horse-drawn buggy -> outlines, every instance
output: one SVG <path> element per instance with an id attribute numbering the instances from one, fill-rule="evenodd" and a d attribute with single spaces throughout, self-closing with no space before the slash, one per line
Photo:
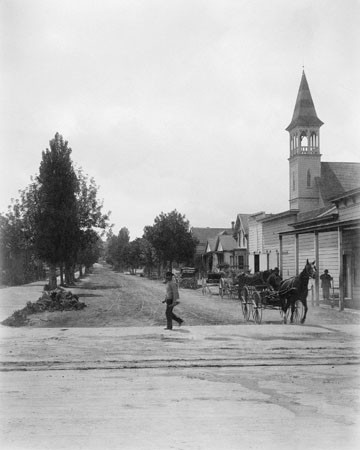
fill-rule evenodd
<path id="1" fill-rule="evenodd" d="M 223 274 L 220 272 L 209 272 L 206 277 L 202 277 L 202 291 L 203 295 L 209 294 L 210 295 L 216 294 L 220 294 L 221 290 L 221 286 Z"/>
<path id="2" fill-rule="evenodd" d="M 306 318 L 307 309 L 308 282 L 310 278 L 314 278 L 316 273 L 315 262 L 311 263 L 307 260 L 306 264 L 302 272 L 297 276 L 281 281 L 276 291 L 267 282 L 270 275 L 270 271 L 258 272 L 253 275 L 243 273 L 238 276 L 238 291 L 243 315 L 245 320 L 248 321 L 253 317 L 254 322 L 260 324 L 262 320 L 263 311 L 267 309 L 270 310 L 279 310 L 285 324 L 290 316 L 290 323 L 304 323 Z"/>
<path id="3" fill-rule="evenodd" d="M 197 278 L 197 274 L 198 270 L 196 268 L 190 267 L 183 267 L 180 272 L 179 285 L 180 288 L 195 289 L 197 289 L 198 285 Z"/>

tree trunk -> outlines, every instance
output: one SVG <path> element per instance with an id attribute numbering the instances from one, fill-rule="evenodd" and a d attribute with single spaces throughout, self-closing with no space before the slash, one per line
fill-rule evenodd
<path id="1" fill-rule="evenodd" d="M 62 263 L 60 266 L 60 285 L 64 285 L 64 271 Z"/>
<path id="2" fill-rule="evenodd" d="M 71 283 L 71 267 L 69 265 L 65 264 L 65 283 L 68 287 Z"/>
<path id="3" fill-rule="evenodd" d="M 82 266 L 80 263 L 79 268 L 79 277 L 80 279 L 83 275 Z"/>
<path id="4" fill-rule="evenodd" d="M 57 285 L 56 268 L 56 266 L 52 264 L 51 264 L 49 268 L 49 290 L 53 290 L 56 289 Z"/>

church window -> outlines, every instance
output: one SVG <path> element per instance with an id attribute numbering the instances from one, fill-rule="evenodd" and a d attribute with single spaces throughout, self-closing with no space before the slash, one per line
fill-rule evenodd
<path id="1" fill-rule="evenodd" d="M 292 189 L 295 190 L 295 174 L 293 171 L 292 176 Z"/>
<path id="2" fill-rule="evenodd" d="M 307 174 L 307 187 L 311 187 L 311 174 L 310 169 L 308 169 Z"/>

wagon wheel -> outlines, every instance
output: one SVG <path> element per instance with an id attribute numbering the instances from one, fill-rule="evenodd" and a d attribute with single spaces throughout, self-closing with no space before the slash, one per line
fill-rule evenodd
<path id="1" fill-rule="evenodd" d="M 262 320 L 262 301 L 260 293 L 256 291 L 254 291 L 253 296 L 253 300 L 252 298 L 253 304 L 253 318 L 255 322 L 255 323 L 260 324 Z"/>
<path id="2" fill-rule="evenodd" d="M 299 300 L 298 299 L 295 303 L 294 315 L 293 317 L 294 323 L 298 324 L 301 323 L 301 320 L 304 314 L 304 307 L 303 303 Z"/>
<path id="3" fill-rule="evenodd" d="M 248 321 L 250 317 L 250 301 L 249 299 L 250 297 L 248 289 L 245 286 L 241 291 L 240 298 L 242 311 L 245 321 Z"/>

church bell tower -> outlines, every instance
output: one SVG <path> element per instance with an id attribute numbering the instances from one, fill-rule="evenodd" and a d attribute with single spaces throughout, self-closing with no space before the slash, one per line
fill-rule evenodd
<path id="1" fill-rule="evenodd" d="M 290 137 L 289 180 L 289 197 L 290 209 L 296 209 L 300 212 L 310 211 L 319 207 L 319 195 L 316 180 L 321 174 L 320 133 L 320 127 L 324 124 L 317 116 L 315 108 L 304 71 L 303 71 L 294 111 L 291 122 L 286 129 L 289 133 Z"/>

